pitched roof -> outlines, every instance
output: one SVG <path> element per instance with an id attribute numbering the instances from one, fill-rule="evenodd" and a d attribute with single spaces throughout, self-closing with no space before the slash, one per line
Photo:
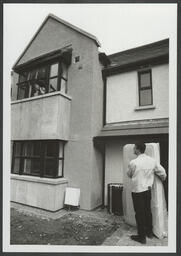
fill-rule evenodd
<path id="1" fill-rule="evenodd" d="M 129 64 L 155 58 L 157 58 L 168 55 L 169 51 L 169 39 L 165 39 L 160 41 L 159 41 L 149 44 L 134 48 L 120 52 L 115 53 L 108 56 L 111 62 L 110 68 L 112 67 L 128 65 Z"/>
<path id="2" fill-rule="evenodd" d="M 98 47 L 102 46 L 101 45 L 97 38 L 93 35 L 79 28 L 64 20 L 58 17 L 53 14 L 50 13 L 45 19 L 41 25 L 32 38 L 29 43 L 24 50 L 17 60 L 13 66 L 14 69 L 15 67 L 18 63 L 27 50 L 42 28 L 49 18 L 51 18 L 55 20 L 60 23 L 61 23 L 83 35 L 91 39 L 95 42 Z"/>

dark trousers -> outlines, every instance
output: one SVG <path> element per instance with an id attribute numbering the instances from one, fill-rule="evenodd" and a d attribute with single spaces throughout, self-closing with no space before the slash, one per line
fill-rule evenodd
<path id="1" fill-rule="evenodd" d="M 143 192 L 137 193 L 132 193 L 133 204 L 135 212 L 135 215 L 137 226 L 138 235 L 142 238 L 146 238 L 146 234 L 152 233 L 152 223 L 151 204 L 151 190 L 148 190 Z"/>

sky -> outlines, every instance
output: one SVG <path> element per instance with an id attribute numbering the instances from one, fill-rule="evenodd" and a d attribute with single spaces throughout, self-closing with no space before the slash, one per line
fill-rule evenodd
<path id="1" fill-rule="evenodd" d="M 96 36 L 101 44 L 100 51 L 110 54 L 139 46 L 170 37 L 176 36 L 176 23 L 177 15 L 176 4 L 4 4 L 4 69 L 5 83 L 10 83 L 10 72 L 13 65 L 29 42 L 48 14 L 51 13 Z"/>

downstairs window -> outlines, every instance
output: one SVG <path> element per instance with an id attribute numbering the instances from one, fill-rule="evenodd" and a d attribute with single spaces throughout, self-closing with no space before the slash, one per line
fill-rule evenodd
<path id="1" fill-rule="evenodd" d="M 54 178 L 63 177 L 64 155 L 64 142 L 60 141 L 49 140 L 47 141 L 14 141 L 13 143 L 12 162 L 11 173 L 15 174 L 36 176 L 43 177 Z"/>

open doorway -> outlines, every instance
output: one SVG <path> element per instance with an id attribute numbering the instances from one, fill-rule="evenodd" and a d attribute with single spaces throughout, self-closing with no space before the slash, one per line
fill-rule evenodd
<path id="1" fill-rule="evenodd" d="M 134 144 L 126 144 L 123 148 L 123 162 L 124 167 L 123 184 L 124 184 L 123 203 L 124 215 L 126 223 L 127 223 L 131 225 L 136 225 L 135 215 L 133 206 L 132 195 L 132 184 L 131 180 L 127 175 L 128 165 L 130 161 L 136 158 L 136 155 L 132 152 L 134 152 Z M 152 213 L 157 220 L 158 218 L 162 216 L 158 214 L 162 213 L 165 214 L 167 210 L 166 209 L 166 204 L 164 188 L 162 183 L 159 178 L 158 184 L 155 192 L 155 185 L 153 185 L 152 195 L 153 199 L 152 204 Z M 146 149 L 145 154 L 156 159 L 157 162 L 160 163 L 160 147 L 159 143 L 146 143 Z"/>
<path id="2" fill-rule="evenodd" d="M 104 194 L 103 198 L 104 206 L 108 206 L 108 184 L 111 183 L 122 183 L 124 187 L 124 176 L 123 178 L 124 170 L 124 162 L 123 149 L 125 145 L 129 144 L 133 144 L 139 141 L 141 141 L 147 143 L 158 143 L 159 145 L 159 159 L 161 164 L 165 169 L 167 174 L 167 178 L 165 182 L 164 181 L 165 200 L 166 198 L 167 210 L 168 208 L 168 177 L 169 179 L 168 170 L 168 136 L 166 135 L 161 135 L 157 136 L 140 136 L 124 139 L 110 140 L 105 142 L 105 158 L 104 179 L 103 194 Z"/>
<path id="3" fill-rule="evenodd" d="M 168 188 L 169 174 L 168 170 L 169 166 L 168 161 L 169 158 L 168 153 L 169 143 L 168 145 L 168 140 L 164 140 L 159 143 L 160 145 L 160 162 L 162 166 L 163 166 L 166 171 L 167 175 L 167 178 L 163 184 L 164 186 L 165 195 L 167 207 L 167 211 L 168 209 Z"/>

